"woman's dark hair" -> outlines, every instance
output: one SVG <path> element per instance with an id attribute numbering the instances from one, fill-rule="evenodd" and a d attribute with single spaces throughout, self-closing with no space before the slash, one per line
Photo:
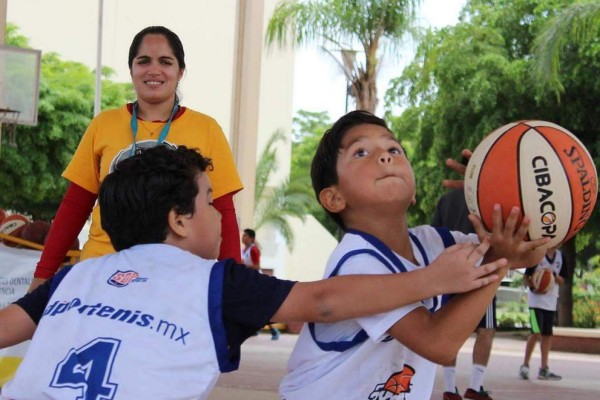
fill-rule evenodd
<path id="1" fill-rule="evenodd" d="M 131 70 L 134 58 L 138 55 L 141 44 L 145 36 L 149 34 L 157 34 L 165 36 L 178 62 L 180 69 L 186 69 L 185 59 L 185 55 L 182 43 L 177 34 L 176 34 L 167 28 L 162 26 L 150 26 L 137 33 L 133 39 L 129 50 L 128 65 L 130 70 Z"/>
<path id="2" fill-rule="evenodd" d="M 326 131 L 320 141 L 311 165 L 311 177 L 313 189 L 318 201 L 319 195 L 322 190 L 338 183 L 337 164 L 337 160 L 343 139 L 346 133 L 352 128 L 359 125 L 368 124 L 381 126 L 391 132 L 384 120 L 366 111 L 358 110 L 348 113 L 337 120 L 331 128 Z M 345 231 L 346 227 L 338 214 L 329 212 L 325 210 L 341 229 Z"/>
<path id="3" fill-rule="evenodd" d="M 195 198 L 199 191 L 196 179 L 199 173 L 212 167 L 211 160 L 202 156 L 198 151 L 182 146 L 175 148 L 163 144 L 149 149 L 140 149 L 139 153 L 118 163 L 114 171 L 106 176 L 100 187 L 99 200 L 102 227 L 107 233 L 114 248 L 118 251 L 140 244 L 163 243 L 169 231 L 168 224 L 169 211 L 174 210 L 180 215 L 194 214 L 195 210 Z"/>

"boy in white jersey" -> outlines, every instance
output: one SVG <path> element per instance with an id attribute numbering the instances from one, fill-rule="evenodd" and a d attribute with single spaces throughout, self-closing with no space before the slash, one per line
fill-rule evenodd
<path id="1" fill-rule="evenodd" d="M 238 369 L 241 343 L 269 321 L 333 321 L 387 310 L 449 290 L 448 281 L 464 290 L 469 290 L 498 280 L 499 276 L 491 273 L 503 263 L 491 263 L 480 271 L 465 257 L 453 256 L 431 268 L 431 273 L 406 274 L 403 280 L 384 277 L 344 277 L 318 282 L 298 283 L 272 278 L 230 261 L 216 262 L 220 243 L 220 214 L 213 208 L 210 182 L 205 172 L 211 162 L 192 149 L 160 146 L 145 150 L 121 162 L 102 184 L 98 198 L 103 211 L 102 224 L 118 253 L 87 260 L 64 270 L 31 293 L 0 311 L 0 347 L 6 347 L 33 338 L 28 351 L 14 378 L 1 389 L 0 399 L 151 399 L 205 399 L 220 373 Z M 440 284 L 427 287 L 424 282 L 440 278 Z M 382 288 L 383 293 L 373 294 L 373 287 Z"/>
<path id="2" fill-rule="evenodd" d="M 311 176 L 315 193 L 322 206 L 346 233 L 330 258 L 325 273 L 326 277 L 350 274 L 388 274 L 427 269 L 422 267 L 435 264 L 439 255 L 465 248 L 472 248 L 471 258 L 485 261 L 505 257 L 500 274 L 504 275 L 508 268 L 522 267 L 541 260 L 546 239 L 529 242 L 522 241 L 530 224 L 526 216 L 518 227 L 518 209 L 514 208 L 504 224 L 499 206 L 494 209 L 494 225 L 491 235 L 485 232 L 479 219 L 470 218 L 483 243 L 491 242 L 492 246 L 485 255 L 476 248 L 477 236 L 424 226 L 409 229 L 407 225 L 407 210 L 415 201 L 415 182 L 412 170 L 403 149 L 382 119 L 363 111 L 354 111 L 340 118 L 322 138 L 312 163 Z M 443 364 L 451 361 L 481 318 L 499 286 L 498 282 L 455 297 L 436 313 L 440 300 L 436 297 L 377 315 L 334 323 L 310 323 L 303 328 L 289 361 L 288 372 L 280 387 L 280 395 L 286 400 L 327 399 L 430 399 L 436 368 L 431 361 Z"/>
<path id="3" fill-rule="evenodd" d="M 530 317 L 531 333 L 528 338 L 525 351 L 524 362 L 521 366 L 519 372 L 520 379 L 529 379 L 529 363 L 537 341 L 540 340 L 541 364 L 538 374 L 538 379 L 545 380 L 561 380 L 562 377 L 550 371 L 549 366 L 549 356 L 553 332 L 554 317 L 556 312 L 559 294 L 559 285 L 563 285 L 566 275 L 566 268 L 564 268 L 564 260 L 561 251 L 554 248 L 550 248 L 540 263 L 533 267 L 526 269 L 523 279 L 523 284 L 529 288 L 528 295 L 528 302 Z M 554 275 L 555 283 L 546 293 L 540 293 L 536 292 L 531 281 L 531 277 L 534 272 L 542 269 L 550 269 Z"/>

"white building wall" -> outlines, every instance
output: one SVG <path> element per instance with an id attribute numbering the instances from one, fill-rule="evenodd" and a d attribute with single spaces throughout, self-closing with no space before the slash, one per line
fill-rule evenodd
<path id="1" fill-rule="evenodd" d="M 180 84 L 182 104 L 212 116 L 220 123 L 231 143 L 234 127 L 232 127 L 238 31 L 238 8 L 243 0 L 179 0 L 175 3 L 166 3 L 162 0 L 104 0 L 103 19 L 102 64 L 116 70 L 115 81 L 130 82 L 127 60 L 129 47 L 134 35 L 146 26 L 162 24 L 180 35 L 186 54 L 187 71 Z M 96 64 L 98 1 L 64 0 L 41 1 L 37 0 L 8 0 L 7 21 L 19 26 L 21 34 L 30 39 L 30 45 L 45 52 L 58 52 L 62 59 L 81 62 L 93 69 Z M 275 129 L 283 129 L 289 138 L 293 114 L 293 91 L 294 55 L 292 50 L 264 49 L 261 56 L 258 93 L 242 101 L 258 101 L 257 149 L 241 149 L 237 151 L 254 152 L 256 158 Z M 280 234 L 268 226 L 258 232 L 264 255 L 263 264 L 274 266 L 276 275 L 300 280 L 321 278 L 321 270 L 313 272 L 313 268 L 322 268 L 335 241 L 319 224 L 309 218 L 309 222 L 292 221 L 296 238 L 296 246 L 293 253 L 289 253 Z M 279 169 L 269 184 L 275 186 L 288 176 L 291 156 L 291 140 L 278 148 Z M 267 25 L 278 0 L 245 0 L 247 5 L 256 6 L 256 1 L 264 1 L 263 28 Z M 243 181 L 246 187 L 254 182 Z M 248 222 L 242 221 L 241 230 Z"/>

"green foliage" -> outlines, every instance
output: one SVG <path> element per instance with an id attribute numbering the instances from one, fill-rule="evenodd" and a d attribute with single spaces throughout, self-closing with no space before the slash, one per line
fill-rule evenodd
<path id="1" fill-rule="evenodd" d="M 582 272 L 581 276 L 576 276 L 573 287 L 573 326 L 581 328 L 600 328 L 600 268 L 593 269 L 595 270 Z M 497 312 L 497 318 L 499 329 L 508 329 L 529 327 L 529 314 L 526 295 L 525 294 L 520 302 L 511 302 L 506 304 L 498 305 Z M 513 277 L 511 287 L 522 286 L 522 275 L 518 274 Z"/>
<path id="2" fill-rule="evenodd" d="M 294 248 L 294 235 L 288 221 L 288 217 L 295 217 L 304 221 L 311 198 L 305 191 L 306 183 L 302 180 L 287 179 L 278 186 L 273 188 L 268 186 L 271 175 L 278 167 L 276 153 L 276 146 L 278 142 L 286 140 L 284 132 L 277 129 L 268 141 L 258 160 L 255 183 L 255 195 L 254 224 L 255 230 L 265 225 L 270 225 L 276 228 L 282 235 L 290 251 Z"/>
<path id="3" fill-rule="evenodd" d="M 509 330 L 517 328 L 529 327 L 529 317 L 526 299 L 525 301 L 517 302 L 511 302 L 497 307 L 497 321 L 498 329 L 503 330 Z"/>
<path id="4" fill-rule="evenodd" d="M 94 90 L 95 77 L 92 71 L 81 63 L 61 60 L 55 52 L 42 55 L 40 90 L 38 108 L 38 126 L 16 126 L 16 147 L 9 145 L 4 134 L 0 157 L 0 207 L 23 213 L 38 219 L 52 219 L 67 186 L 67 181 L 60 176 L 70 160 L 93 114 Z M 115 83 L 105 78 L 103 82 L 103 106 L 107 108 L 119 106 L 134 98 L 132 84 Z M 27 46 L 27 39 L 18 34 L 18 30 L 14 25 L 8 24 L 7 44 L 17 46 Z"/>
<path id="5" fill-rule="evenodd" d="M 567 128 L 582 140 L 598 164 L 600 160 L 600 132 L 597 121 L 600 110 L 600 81 L 596 78 L 600 64 L 600 46 L 590 42 L 582 43 L 579 47 L 567 49 L 561 65 L 561 77 L 566 90 L 561 102 L 553 95 L 545 91 L 533 73 L 532 43 L 548 20 L 571 1 L 567 0 L 469 0 L 462 11 L 460 22 L 455 26 L 427 33 L 419 47 L 415 58 L 399 77 L 393 80 L 386 94 L 386 118 L 402 141 L 408 141 L 415 150 L 409 153 L 417 181 L 417 206 L 411 210 L 411 224 L 428 223 L 441 192 L 441 180 L 450 174 L 444 164 L 446 158 L 459 158 L 462 148 L 474 148 L 485 135 L 504 124 L 521 119 L 538 119 L 552 121 Z M 598 213 L 594 213 L 576 245 L 598 248 Z M 401 115 L 393 116 L 393 110 L 404 109 Z M 592 232 L 591 236 L 585 236 L 585 232 Z"/>
<path id="6" fill-rule="evenodd" d="M 596 328 L 600 327 L 600 269 L 583 273 L 581 277 L 576 277 L 573 288 L 573 322 L 574 326 L 584 328 Z"/>
<path id="7" fill-rule="evenodd" d="M 290 176 L 290 180 L 301 185 L 302 189 L 309 197 L 308 212 L 316 218 L 333 236 L 339 237 L 340 231 L 335 223 L 324 210 L 318 202 L 312 187 L 310 176 L 311 164 L 320 140 L 327 129 L 331 128 L 332 122 L 327 112 L 312 112 L 300 110 L 294 118 L 294 126 L 292 134 L 293 139 L 292 146 L 292 155 Z"/>
<path id="8" fill-rule="evenodd" d="M 534 66 L 537 77 L 551 89 L 559 94 L 565 90 L 560 80 L 559 71 L 561 53 L 565 53 L 568 47 L 585 42 L 596 42 L 600 28 L 600 3 L 596 1 L 583 1 L 573 3 L 560 12 L 545 25 L 543 30 L 536 39 L 534 44 L 535 62 Z"/>

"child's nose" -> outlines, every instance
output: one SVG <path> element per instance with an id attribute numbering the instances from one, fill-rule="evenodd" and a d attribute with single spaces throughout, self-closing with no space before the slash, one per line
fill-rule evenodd
<path id="1" fill-rule="evenodd" d="M 385 153 L 379 157 L 380 162 L 385 164 L 386 163 L 390 163 L 392 160 L 391 154 Z"/>

